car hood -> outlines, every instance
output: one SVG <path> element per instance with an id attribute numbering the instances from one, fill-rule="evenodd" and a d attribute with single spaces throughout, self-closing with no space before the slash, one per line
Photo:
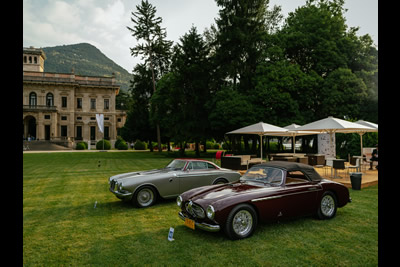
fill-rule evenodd
<path id="1" fill-rule="evenodd" d="M 145 176 L 148 178 L 154 176 L 154 177 L 170 173 L 173 175 L 173 173 L 176 173 L 176 171 L 169 169 L 155 169 L 146 171 L 133 172 L 125 173 L 116 175 L 109 178 L 110 181 L 113 180 L 117 182 L 122 182 L 125 180 L 131 179 L 134 178 L 141 178 Z"/>
<path id="2" fill-rule="evenodd" d="M 266 185 L 258 183 L 242 182 L 238 182 L 215 186 L 207 186 L 191 190 L 186 197 L 191 200 L 204 207 L 207 207 L 208 205 L 212 205 L 216 207 L 229 205 L 245 201 L 262 196 L 264 197 L 278 193 L 281 189 L 281 187 L 277 186 Z"/>

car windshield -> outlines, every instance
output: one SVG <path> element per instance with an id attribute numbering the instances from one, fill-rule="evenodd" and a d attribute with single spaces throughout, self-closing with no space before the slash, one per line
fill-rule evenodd
<path id="1" fill-rule="evenodd" d="M 184 165 L 185 167 L 186 161 L 184 160 L 174 160 L 170 162 L 166 167 L 166 168 L 175 170 L 179 170 L 183 169 Z"/>
<path id="2" fill-rule="evenodd" d="M 278 185 L 282 183 L 283 179 L 283 170 L 276 168 L 261 166 L 255 166 L 251 168 L 239 179 L 242 181 L 251 181 L 260 182 L 265 184 L 269 184 Z"/>

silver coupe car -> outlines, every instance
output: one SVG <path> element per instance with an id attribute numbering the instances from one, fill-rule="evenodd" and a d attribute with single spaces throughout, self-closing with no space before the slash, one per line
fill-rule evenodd
<path id="1" fill-rule="evenodd" d="M 138 207 L 148 207 L 155 203 L 158 197 L 167 199 L 171 198 L 175 198 L 182 193 L 190 189 L 206 185 L 233 182 L 239 180 L 241 175 L 237 172 L 228 169 L 222 168 L 209 161 L 197 159 L 173 159 L 165 168 L 146 171 L 133 172 L 116 175 L 109 178 L 109 189 L 116 197 L 125 201 L 130 201 Z"/>

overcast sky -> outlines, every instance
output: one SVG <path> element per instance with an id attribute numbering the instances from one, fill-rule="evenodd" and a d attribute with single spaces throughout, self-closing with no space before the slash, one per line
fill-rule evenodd
<path id="1" fill-rule="evenodd" d="M 23 47 L 48 47 L 81 43 L 89 43 L 95 46 L 116 63 L 131 72 L 138 59 L 131 57 L 129 48 L 135 46 L 136 41 L 125 26 L 133 27 L 131 20 L 131 12 L 136 11 L 136 5 L 140 4 L 141 0 L 23 0 Z M 218 14 L 218 8 L 214 0 L 149 0 L 157 9 L 156 15 L 162 17 L 164 26 L 167 31 L 167 39 L 178 43 L 179 38 L 189 31 L 192 25 L 196 26 L 200 34 L 213 23 Z M 378 0 L 346 0 L 345 6 L 348 10 L 345 15 L 349 27 L 360 26 L 359 35 L 369 34 L 377 47 L 378 43 Z M 270 8 L 274 5 L 280 5 L 286 19 L 288 13 L 305 4 L 306 0 L 270 0 Z"/>

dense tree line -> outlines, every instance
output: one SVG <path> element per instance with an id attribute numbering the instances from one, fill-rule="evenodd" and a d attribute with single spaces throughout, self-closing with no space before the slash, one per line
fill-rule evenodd
<path id="1" fill-rule="evenodd" d="M 211 138 L 222 140 L 226 132 L 261 121 L 280 126 L 284 126 L 292 123 L 303 124 L 329 116 L 343 118 L 362 119 L 374 122 L 378 120 L 377 102 L 378 82 L 378 53 L 369 35 L 357 36 L 358 28 L 348 28 L 345 19 L 344 0 L 308 0 L 304 6 L 299 7 L 284 20 L 279 6 L 269 7 L 269 0 L 215 0 L 220 9 L 214 23 L 200 35 L 194 25 L 176 44 L 164 40 L 163 46 L 154 46 L 155 53 L 152 61 L 147 57 L 145 62 L 134 67 L 130 90 L 130 102 L 127 122 L 122 132 L 125 139 L 156 140 L 156 124 L 160 127 L 162 143 L 171 140 L 177 143 L 194 142 L 199 143 Z M 161 18 L 155 16 L 156 8 L 146 1 L 135 7 L 147 23 L 161 24 Z M 152 21 L 146 17 L 145 10 L 152 14 Z M 154 89 L 152 79 L 156 85 Z"/>

